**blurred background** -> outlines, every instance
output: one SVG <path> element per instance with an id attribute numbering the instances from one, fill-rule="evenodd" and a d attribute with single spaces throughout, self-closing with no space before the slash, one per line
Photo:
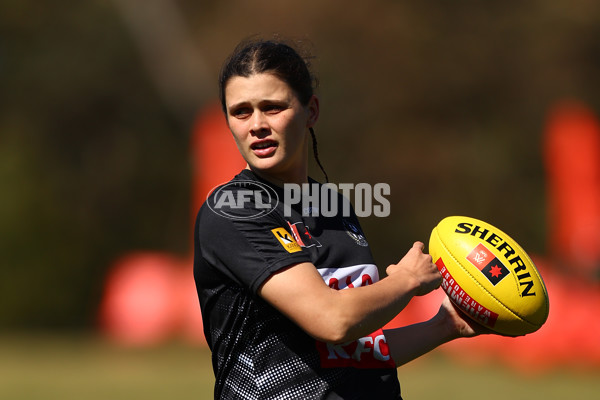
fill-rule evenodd
<path id="1" fill-rule="evenodd" d="M 548 284 L 552 311 L 546 327 L 529 337 L 507 341 L 483 340 L 452 345 L 399 370 L 404 389 L 418 398 L 428 398 L 426 375 L 445 385 L 449 398 L 464 398 L 467 389 L 455 381 L 468 374 L 495 394 L 507 394 L 496 381 L 514 381 L 514 390 L 560 399 L 577 386 L 583 399 L 600 395 L 600 326 L 592 311 L 600 303 L 600 127 L 600 3 L 588 0 L 475 2 L 373 0 L 365 2 L 307 0 L 303 2 L 184 0 L 55 1 L 5 0 L 0 3 L 0 355 L 0 397 L 13 399 L 56 398 L 128 398 L 142 394 L 148 398 L 211 398 L 212 375 L 191 274 L 191 239 L 193 219 L 206 190 L 239 170 L 239 160 L 218 157 L 232 143 L 216 105 L 218 68 L 240 39 L 257 34 L 295 39 L 314 57 L 310 60 L 320 83 L 321 116 L 316 129 L 321 159 L 333 183 L 390 183 L 391 216 L 361 221 L 379 266 L 396 262 L 417 239 L 427 242 L 432 228 L 446 215 L 467 215 L 484 220 L 509 233 L 532 255 Z M 422 314 L 426 306 L 417 304 L 407 316 Z M 321 172 L 312 164 L 312 175 L 321 181 Z"/>

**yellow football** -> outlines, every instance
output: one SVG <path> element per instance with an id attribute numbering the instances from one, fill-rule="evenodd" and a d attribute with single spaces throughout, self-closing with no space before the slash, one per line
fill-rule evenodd
<path id="1" fill-rule="evenodd" d="M 485 222 L 473 218 L 461 216 L 450 216 L 442 220 L 432 231 L 429 244 L 429 252 L 441 273 L 443 278 L 442 287 L 452 302 L 463 312 L 477 322 L 501 334 L 515 336 L 535 332 L 545 323 L 549 312 L 549 300 L 546 288 L 538 270 L 528 255 L 514 240 L 501 230 Z"/>

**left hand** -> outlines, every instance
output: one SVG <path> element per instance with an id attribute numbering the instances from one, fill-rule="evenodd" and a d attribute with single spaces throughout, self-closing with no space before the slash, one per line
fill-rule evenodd
<path id="1" fill-rule="evenodd" d="M 467 316 L 454 305 L 446 295 L 443 301 L 436 317 L 441 319 L 452 337 L 456 338 L 465 337 L 472 337 L 483 334 L 492 334 L 496 332 L 476 322 Z"/>

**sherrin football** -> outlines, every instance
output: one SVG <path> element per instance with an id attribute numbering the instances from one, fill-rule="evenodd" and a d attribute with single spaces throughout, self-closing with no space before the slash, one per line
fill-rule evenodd
<path id="1" fill-rule="evenodd" d="M 450 216 L 442 220 L 432 231 L 429 244 L 429 252 L 443 277 L 442 287 L 452 302 L 462 311 L 472 319 L 498 333 L 512 336 L 523 335 L 537 331 L 546 321 L 549 311 L 549 300 L 545 285 L 536 267 L 528 255 L 514 240 L 501 230 L 485 222 L 473 218 L 461 216 Z"/>

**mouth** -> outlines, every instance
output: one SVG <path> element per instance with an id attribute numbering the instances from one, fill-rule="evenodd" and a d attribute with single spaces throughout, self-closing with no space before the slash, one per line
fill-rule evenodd
<path id="1" fill-rule="evenodd" d="M 250 148 L 257 156 L 262 157 L 266 157 L 272 155 L 275 151 L 278 146 L 277 142 L 269 140 L 263 140 L 265 141 L 256 142 L 251 144 Z"/>

